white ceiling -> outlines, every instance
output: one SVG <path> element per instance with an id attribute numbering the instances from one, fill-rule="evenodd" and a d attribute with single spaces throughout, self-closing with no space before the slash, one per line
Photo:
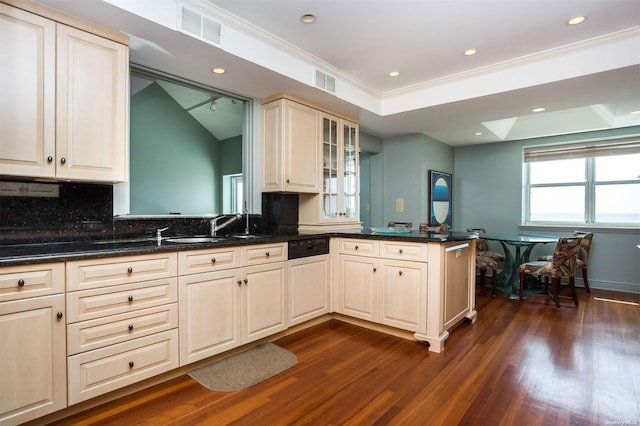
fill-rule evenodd
<path id="1" fill-rule="evenodd" d="M 224 24 L 221 49 L 174 30 L 177 17 L 175 0 L 40 0 L 39 2 L 114 29 L 131 34 L 131 61 L 247 97 L 263 98 L 278 92 L 289 92 L 358 118 L 363 131 L 382 138 L 421 133 L 454 146 L 493 142 L 593 130 L 640 125 L 640 114 L 630 114 L 640 108 L 640 0 L 186 0 L 182 3 Z M 337 77 L 336 95 L 314 88 L 312 71 L 317 68 Z M 565 21 L 577 15 L 587 15 L 587 21 L 577 26 L 568 26 Z M 307 12 L 317 15 L 317 23 L 303 24 L 299 18 Z M 208 71 L 215 65 L 229 70 L 219 77 Z M 470 47 L 479 50 L 475 56 L 462 55 Z M 534 114 L 532 108 L 543 106 L 547 111 Z M 390 71 L 401 72 L 397 78 L 388 77 Z"/>

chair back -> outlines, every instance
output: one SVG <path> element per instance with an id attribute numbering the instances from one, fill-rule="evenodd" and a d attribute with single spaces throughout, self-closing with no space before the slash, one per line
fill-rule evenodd
<path id="1" fill-rule="evenodd" d="M 449 227 L 446 223 L 438 224 L 440 225 L 435 225 L 428 223 L 420 223 L 419 228 L 419 232 L 422 233 L 428 233 L 433 232 L 441 234 L 444 234 L 448 232 Z"/>
<path id="2" fill-rule="evenodd" d="M 581 260 L 586 268 L 588 262 L 589 252 L 592 242 L 593 237 L 593 233 L 579 231 L 575 231 L 574 235 L 581 238 L 580 248 L 577 255 L 577 259 Z"/>
<path id="3" fill-rule="evenodd" d="M 552 276 L 557 277 L 564 276 L 575 277 L 576 262 L 577 254 L 580 249 L 582 238 L 578 237 L 564 238 L 565 237 L 559 239 L 554 250 L 552 265 Z"/>
<path id="4" fill-rule="evenodd" d="M 479 251 L 489 251 L 489 249 L 488 244 L 486 240 L 479 237 L 476 241 L 476 250 Z M 473 232 L 481 234 L 486 233 L 486 232 L 485 228 L 467 228 L 467 232 Z"/>
<path id="5" fill-rule="evenodd" d="M 409 229 L 412 228 L 412 222 L 401 222 L 389 221 L 388 223 L 388 227 L 392 227 L 409 228 Z"/>

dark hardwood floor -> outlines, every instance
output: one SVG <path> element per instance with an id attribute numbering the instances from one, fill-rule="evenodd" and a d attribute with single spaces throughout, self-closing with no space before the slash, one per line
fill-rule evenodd
<path id="1" fill-rule="evenodd" d="M 274 342 L 295 353 L 298 361 L 294 367 L 268 380 L 242 391 L 228 393 L 210 392 L 187 375 L 58 422 L 63 425 L 192 425 L 196 424 L 279 425 L 293 424 L 328 425 L 450 425 L 569 425 L 640 424 L 640 306 L 597 300 L 594 296 L 639 303 L 640 296 L 594 290 L 591 297 L 579 288 L 580 307 L 575 308 L 570 300 L 559 311 L 544 296 L 533 296 L 527 301 L 509 301 L 502 293 L 492 300 L 488 290 L 477 290 L 478 319 L 476 323 L 465 323 L 453 331 L 441 354 L 429 353 L 424 345 L 333 320 Z"/>

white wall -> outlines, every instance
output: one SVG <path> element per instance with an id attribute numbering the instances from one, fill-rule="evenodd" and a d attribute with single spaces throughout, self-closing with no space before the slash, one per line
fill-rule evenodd
<path id="1" fill-rule="evenodd" d="M 532 228 L 520 226 L 522 206 L 522 147 L 526 146 L 619 136 L 640 136 L 640 127 L 636 126 L 614 131 L 604 131 L 544 138 L 455 148 L 454 152 L 455 164 L 453 198 L 454 196 L 454 228 L 481 227 L 492 233 L 517 231 L 560 236 L 567 236 L 573 233 L 574 227 L 538 227 Z M 589 281 L 590 287 L 640 293 L 640 251 L 635 246 L 640 243 L 640 228 L 628 229 L 614 229 L 590 228 L 594 233 L 594 237 L 589 266 Z M 531 255 L 533 260 L 540 254 L 551 254 L 554 249 L 551 245 L 536 247 Z M 579 276 L 576 284 L 582 285 Z"/>

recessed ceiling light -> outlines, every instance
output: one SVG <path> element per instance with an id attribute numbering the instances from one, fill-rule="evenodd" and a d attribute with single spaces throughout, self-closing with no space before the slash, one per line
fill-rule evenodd
<path id="1" fill-rule="evenodd" d="M 532 109 L 532 112 L 538 113 L 536 112 L 542 112 L 546 110 L 546 108 L 542 107 L 539 107 Z"/>
<path id="2" fill-rule="evenodd" d="M 640 115 L 640 110 L 634 110 L 636 111 L 632 111 L 631 114 Z"/>
<path id="3" fill-rule="evenodd" d="M 568 25 L 577 25 L 583 23 L 586 19 L 586 17 L 584 16 L 577 16 L 567 21 Z"/>
<path id="4" fill-rule="evenodd" d="M 397 71 L 392 71 L 394 72 L 390 72 L 389 75 L 389 76 L 394 77 L 396 77 L 400 75 L 401 74 Z"/>
<path id="5" fill-rule="evenodd" d="M 484 133 L 480 132 L 475 132 L 474 135 L 476 136 L 480 136 Z"/>
<path id="6" fill-rule="evenodd" d="M 303 15 L 302 15 L 300 19 L 303 23 L 309 23 L 307 24 L 313 23 L 315 22 L 317 18 L 316 17 L 314 14 L 308 13 Z"/>
<path id="7" fill-rule="evenodd" d="M 477 52 L 477 50 L 475 49 L 469 49 L 465 51 L 464 50 L 464 55 L 467 56 L 471 56 L 476 54 Z"/>
<path id="8" fill-rule="evenodd" d="M 226 69 L 217 67 L 215 69 L 214 67 L 211 71 L 216 74 L 222 74 L 226 73 Z"/>

